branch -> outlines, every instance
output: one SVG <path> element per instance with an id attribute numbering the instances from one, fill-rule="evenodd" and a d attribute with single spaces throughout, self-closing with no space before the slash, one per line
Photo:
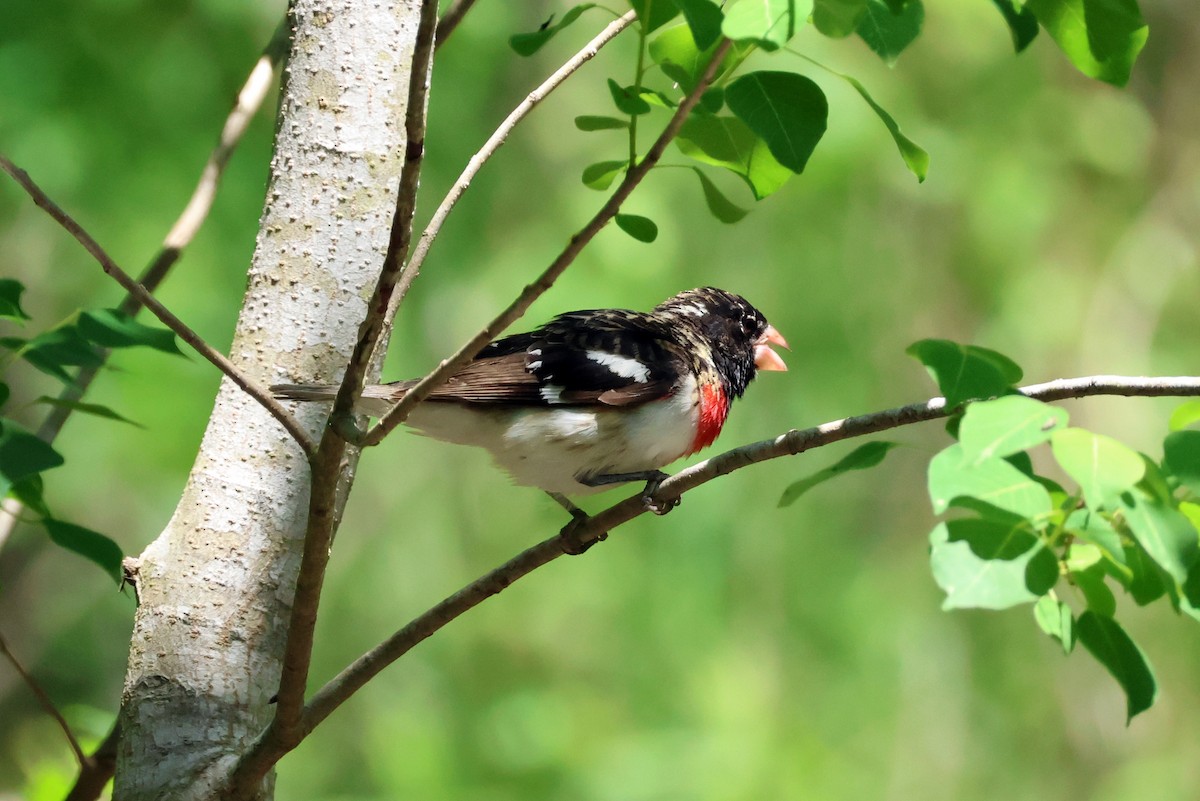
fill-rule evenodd
<path id="1" fill-rule="evenodd" d="M 240 372 L 227 358 L 213 348 L 157 300 L 142 286 L 121 269 L 81 225 L 52 201 L 23 170 L 17 167 L 4 156 L 0 156 L 0 167 L 22 186 L 35 202 L 76 239 L 100 264 L 103 270 L 115 280 L 170 329 L 216 367 L 239 387 L 256 400 L 286 429 L 308 456 L 314 452 L 314 446 L 308 435 L 300 425 L 268 391 L 254 383 Z"/>
<path id="2" fill-rule="evenodd" d="M 303 715 L 303 731 L 307 735 L 332 712 L 383 669 L 457 617 L 542 566 L 563 555 L 564 535 L 568 534 L 583 545 L 603 539 L 607 532 L 649 511 L 640 492 L 633 495 L 535 545 L 471 583 L 410 622 L 379 645 L 359 658 L 314 694 Z M 812 428 L 790 431 L 770 439 L 738 447 L 691 466 L 665 480 L 654 495 L 658 506 L 714 479 L 759 462 L 800 453 L 847 439 L 949 416 L 942 397 L 923 402 L 830 422 Z M 1200 396 L 1200 377 L 1158 377 L 1090 376 L 1042 383 L 1019 389 L 1026 396 L 1046 401 L 1101 395 L 1160 397 Z"/>
<path id="3" fill-rule="evenodd" d="M 717 46 L 712 58 L 695 88 L 683 100 L 663 131 L 641 162 L 629 169 L 619 187 L 595 216 L 571 238 L 567 246 L 535 282 L 527 286 L 507 308 L 454 354 L 421 380 L 363 437 L 362 444 L 375 446 L 393 429 L 404 421 L 415 406 L 459 369 L 473 359 L 478 352 L 525 312 L 534 301 L 547 291 L 590 241 L 614 216 L 631 193 L 657 163 L 712 80 L 731 43 L 727 38 Z"/>
<path id="4" fill-rule="evenodd" d="M 225 167 L 273 84 L 272 77 L 286 52 L 289 30 L 285 16 L 238 94 L 234 107 L 225 121 L 218 143 L 208 160 L 189 202 L 166 236 L 157 254 L 137 281 L 150 293 L 154 292 L 198 232 L 211 209 Z M 51 407 L 37 433 L 38 437 L 49 444 L 55 440 L 73 411 L 71 404 L 82 398 L 100 371 L 100 366 L 80 368 L 73 383 L 63 389 L 58 398 L 71 403 Z M 13 514 L 0 517 L 0 549 L 11 533 L 24 506 L 14 499 L 7 499 L 3 508 Z M 143 307 L 140 298 L 128 293 L 118 308 L 124 313 L 133 317 Z M 101 362 L 108 360 L 109 350 L 101 350 Z"/>
<path id="5" fill-rule="evenodd" d="M 508 116 L 473 157 L 436 210 L 417 242 L 411 258 L 405 267 L 388 311 L 387 319 L 389 324 L 419 272 L 446 219 L 482 167 L 502 146 L 518 123 L 522 120 L 555 89 L 597 54 L 599 50 L 636 19 L 636 13 L 631 11 L 610 24 L 528 95 Z"/>
<path id="6" fill-rule="evenodd" d="M 477 0 L 456 0 L 446 10 L 438 21 L 435 36 L 435 48 L 440 48 L 448 37 L 452 34 L 465 15 Z"/>
<path id="7" fill-rule="evenodd" d="M 110 732 L 81 768 L 75 783 L 63 801 L 95 801 L 100 798 L 107 783 L 114 776 L 120 733 L 119 723 L 115 723 Z"/>
<path id="8" fill-rule="evenodd" d="M 2 635 L 0 635 L 0 652 L 6 657 L 18 674 L 30 689 L 46 713 L 54 719 L 63 732 L 68 743 L 82 769 L 88 765 L 89 760 L 75 737 L 66 721 L 47 694 L 33 676 L 27 671 L 16 657 L 10 650 Z"/>
<path id="9" fill-rule="evenodd" d="M 373 360 L 375 348 L 384 330 L 387 312 L 411 244 L 413 219 L 423 158 L 431 58 L 433 54 L 437 7 L 437 0 L 423 0 L 411 65 L 405 123 L 406 132 L 404 160 L 388 244 L 379 278 L 359 331 L 358 340 L 343 377 L 330 417 L 332 424 L 352 440 L 360 435 L 355 424 L 353 409 L 361 395 L 366 374 Z"/>

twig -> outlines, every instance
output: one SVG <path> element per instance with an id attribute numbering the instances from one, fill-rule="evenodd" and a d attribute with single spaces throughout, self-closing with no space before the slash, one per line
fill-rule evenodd
<path id="1" fill-rule="evenodd" d="M 81 768 L 88 764 L 88 759 L 66 721 L 47 694 L 37 681 L 23 666 L 9 648 L 4 638 L 0 634 L 0 651 L 8 660 L 32 692 L 46 713 L 54 719 L 63 732 Z"/>
<path id="2" fill-rule="evenodd" d="M 100 264 L 105 273 L 112 277 L 169 328 L 215 366 L 239 387 L 258 401 L 295 439 L 307 455 L 312 455 L 314 446 L 307 433 L 270 393 L 247 378 L 225 357 L 213 348 L 157 300 L 141 285 L 120 268 L 94 239 L 73 218 L 54 203 L 23 170 L 17 167 L 4 156 L 0 156 L 0 167 L 22 186 L 35 202 L 76 239 Z"/>
<path id="3" fill-rule="evenodd" d="M 696 87 L 685 97 L 664 129 L 641 162 L 627 171 L 625 179 L 596 215 L 577 233 L 550 266 L 489 324 L 456 352 L 409 390 L 401 401 L 362 438 L 363 445 L 376 445 L 393 429 L 404 421 L 412 409 L 460 368 L 471 360 L 483 347 L 523 314 L 535 300 L 548 290 L 588 243 L 613 217 L 627 198 L 659 160 L 712 80 L 731 43 L 727 38 L 719 44 Z"/>
<path id="4" fill-rule="evenodd" d="M 286 16 L 276 30 L 238 95 L 234 107 L 225 121 L 218 143 L 203 170 L 198 184 L 187 205 L 166 236 L 157 254 L 137 281 L 150 293 L 154 292 L 199 230 L 210 210 L 226 165 L 273 84 L 272 78 L 274 71 L 285 55 L 289 31 Z M 100 366 L 80 368 L 73 383 L 63 389 L 58 398 L 70 403 L 52 406 L 36 434 L 48 444 L 55 440 L 73 411 L 72 403 L 80 400 L 100 371 Z M 23 505 L 10 498 L 5 503 L 5 510 L 13 513 L 9 516 L 0 516 L 0 549 L 11 534 Z M 141 310 L 143 304 L 134 294 L 128 293 L 118 308 L 131 317 Z M 100 354 L 101 361 L 106 361 L 109 351 L 103 349 Z"/>
<path id="5" fill-rule="evenodd" d="M 448 37 L 452 34 L 465 15 L 477 0 L 456 0 L 451 5 L 442 15 L 437 24 L 435 37 L 436 41 L 435 47 L 440 48 Z"/>
<path id="6" fill-rule="evenodd" d="M 119 723 L 114 723 L 113 728 L 81 768 L 75 783 L 63 801 L 94 801 L 100 797 L 107 783 L 114 776 L 120 733 Z"/>
<path id="7" fill-rule="evenodd" d="M 433 55 L 437 7 L 437 0 L 423 0 L 411 66 L 405 122 L 406 134 L 404 160 L 388 244 L 379 278 L 360 329 L 356 345 L 345 372 L 331 414 L 331 423 L 354 438 L 358 434 L 352 411 L 361 394 L 365 376 L 372 362 L 375 348 L 385 327 L 387 311 L 411 245 L 413 217 L 415 210 L 421 167 L 423 161 L 430 63 Z"/>
<path id="8" fill-rule="evenodd" d="M 408 263 L 405 267 L 388 311 L 387 319 L 389 324 L 420 270 L 446 219 L 485 163 L 492 157 L 505 142 L 517 124 L 569 77 L 590 60 L 608 43 L 636 19 L 636 14 L 631 11 L 611 23 L 534 90 L 512 111 L 469 162 L 435 212 L 419 238 Z"/>
<path id="9" fill-rule="evenodd" d="M 562 532 L 535 545 L 455 593 L 407 624 L 379 645 L 356 660 L 313 695 L 303 714 L 303 730 L 307 735 L 333 711 L 383 669 L 463 613 L 564 553 Z M 770 439 L 735 448 L 687 468 L 665 480 L 654 496 L 658 506 L 718 477 L 759 462 L 800 453 L 847 439 L 948 416 L 943 397 L 919 403 L 830 422 L 812 428 L 790 431 Z M 1158 377 L 1090 376 L 1031 385 L 1019 391 L 1030 397 L 1046 401 L 1101 395 L 1161 397 L 1200 396 L 1200 377 Z M 609 531 L 647 512 L 647 505 L 640 492 L 613 505 L 572 528 L 571 535 L 583 544 L 594 542 Z"/>

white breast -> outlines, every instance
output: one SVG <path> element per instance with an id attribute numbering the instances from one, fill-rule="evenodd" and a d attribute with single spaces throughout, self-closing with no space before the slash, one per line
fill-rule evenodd
<path id="1" fill-rule="evenodd" d="M 690 451 L 698 426 L 698 408 L 694 383 L 689 381 L 668 398 L 631 407 L 571 407 L 528 409 L 486 409 L 451 403 L 428 402 L 419 406 L 406 423 L 423 433 L 439 440 L 482 447 L 489 451 L 498 465 L 510 473 L 517 483 L 569 495 L 590 493 L 602 490 L 578 483 L 578 477 L 659 469 Z"/>

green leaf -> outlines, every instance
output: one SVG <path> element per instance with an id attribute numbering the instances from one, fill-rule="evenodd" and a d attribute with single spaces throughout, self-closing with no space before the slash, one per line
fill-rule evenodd
<path id="1" fill-rule="evenodd" d="M 1173 475 L 1192 492 L 1200 495 L 1200 431 L 1185 430 L 1172 433 L 1164 440 L 1164 468 Z"/>
<path id="2" fill-rule="evenodd" d="M 710 0 L 675 0 L 676 5 L 680 8 L 691 30 L 695 44 L 699 49 L 704 50 L 714 45 L 721 38 L 721 31 L 724 15 L 718 5 Z"/>
<path id="3" fill-rule="evenodd" d="M 174 355 L 183 355 L 176 343 L 174 333 L 166 329 L 144 325 L 138 322 L 130 316 L 116 309 L 87 310 L 81 313 L 78 322 L 80 333 L 90 341 L 103 347 L 112 348 L 143 346 Z"/>
<path id="4" fill-rule="evenodd" d="M 1027 531 L 985 520 L 963 519 L 939 524 L 930 535 L 932 572 L 935 580 L 947 595 L 942 609 L 963 608 L 1002 609 L 1036 600 L 1050 590 L 1057 578 L 1057 564 L 1052 552 L 1045 548 L 1041 541 Z"/>
<path id="5" fill-rule="evenodd" d="M 1077 428 L 1068 428 L 1053 432 L 1051 439 L 1052 451 L 1063 470 L 1078 483 L 1089 506 L 1094 509 L 1115 507 L 1122 493 L 1130 489 L 1145 475 L 1145 465 L 1138 453 L 1112 438 Z"/>
<path id="6" fill-rule="evenodd" d="M 866 469 L 877 465 L 882 462 L 888 451 L 897 446 L 899 443 L 888 441 L 873 441 L 860 446 L 833 465 L 818 471 L 807 477 L 794 482 L 785 489 L 778 503 L 780 508 L 789 506 L 810 489 L 841 474 L 849 471 Z"/>
<path id="7" fill-rule="evenodd" d="M 1083 594 L 1089 609 L 1097 614 L 1111 617 L 1115 614 L 1116 602 L 1114 595 L 1105 582 L 1105 574 L 1102 568 L 1098 567 L 1072 573 L 1071 578 L 1074 583 Z"/>
<path id="8" fill-rule="evenodd" d="M 784 46 L 795 34 L 797 29 L 812 11 L 812 0 L 741 0 L 727 9 L 721 32 L 734 42 L 753 42 L 767 51 L 774 51 Z"/>
<path id="9" fill-rule="evenodd" d="M 1075 644 L 1074 621 L 1070 608 L 1059 600 L 1052 592 L 1041 597 L 1034 606 L 1034 613 L 1036 622 L 1043 632 L 1060 643 L 1065 654 L 1070 654 Z"/>
<path id="10" fill-rule="evenodd" d="M 1188 572 L 1200 554 L 1200 536 L 1185 515 L 1159 500 L 1143 497 L 1136 493 L 1128 493 L 1120 497 L 1120 506 L 1131 533 L 1150 557 L 1178 583 L 1182 584 L 1186 581 Z"/>
<path id="11" fill-rule="evenodd" d="M 8 385 L 0 381 L 0 407 L 2 407 L 7 401 L 10 396 L 10 391 Z"/>
<path id="12" fill-rule="evenodd" d="M 536 31 L 514 35 L 509 38 L 510 47 L 521 56 L 531 56 L 555 35 L 578 19 L 583 12 L 595 7 L 597 3 L 584 3 L 573 7 L 566 12 L 557 24 L 552 24 L 553 16 Z M 670 0 L 661 0 L 667 2 Z"/>
<path id="13" fill-rule="evenodd" d="M 635 116 L 651 112 L 649 103 L 634 91 L 634 87 L 622 87 L 610 78 L 607 83 L 614 103 L 620 111 L 631 116 Z"/>
<path id="14" fill-rule="evenodd" d="M 715 45 L 711 45 L 706 49 L 699 47 L 693 37 L 693 31 L 686 23 L 665 29 L 649 43 L 648 52 L 651 58 L 669 78 L 678 83 L 684 92 L 690 93 L 700 81 L 715 51 Z"/>
<path id="15" fill-rule="evenodd" d="M 1052 511 L 1052 506 L 1049 494 L 1045 488 L 1002 459 L 994 459 L 977 463 L 966 463 L 961 445 L 954 444 L 938 454 L 931 460 L 928 472 L 928 489 L 935 514 L 943 514 L 960 498 L 974 499 L 1031 521 Z"/>
<path id="16" fill-rule="evenodd" d="M 945 397 L 946 409 L 954 409 L 968 400 L 989 398 L 1009 394 L 1022 376 L 1021 368 L 1009 358 L 995 351 L 975 346 L 965 346 L 947 340 L 928 339 L 915 342 L 905 351 L 923 363 Z"/>
<path id="17" fill-rule="evenodd" d="M 1148 30 L 1135 0 L 1026 0 L 1025 9 L 1032 12 L 1077 69 L 1085 75 L 1118 86 L 1124 86 L 1128 81 L 1133 64 L 1147 39 Z"/>
<path id="18" fill-rule="evenodd" d="M 648 218 L 642 216 L 625 214 L 615 214 L 616 225 L 636 240 L 646 243 L 654 242 L 658 235 L 658 229 L 656 224 Z"/>
<path id="19" fill-rule="evenodd" d="M 920 0 L 909 0 L 899 13 L 894 12 L 883 0 L 868 0 L 866 11 L 857 28 L 857 33 L 876 54 L 890 66 L 894 65 L 902 51 L 910 45 L 920 33 L 924 18 L 924 9 Z"/>
<path id="20" fill-rule="evenodd" d="M 1200 399 L 1195 399 L 1185 402 L 1179 406 L 1172 412 L 1169 423 L 1169 427 L 1171 431 L 1178 431 L 1200 422 Z"/>
<path id="21" fill-rule="evenodd" d="M 725 99 L 729 109 L 766 143 L 772 154 L 780 164 L 796 173 L 802 172 L 810 156 L 826 130 L 828 107 L 824 94 L 812 80 L 792 72 L 758 71 L 741 76 L 726 88 Z"/>
<path id="22" fill-rule="evenodd" d="M 1070 514 L 1064 524 L 1065 530 L 1099 547 L 1114 564 L 1126 565 L 1124 545 L 1119 534 L 1105 518 L 1097 512 L 1089 509 L 1077 509 Z"/>
<path id="23" fill-rule="evenodd" d="M 1025 450 L 1048 440 L 1053 432 L 1067 426 L 1068 412 L 1022 395 L 1009 395 L 989 401 L 968 404 L 960 425 L 959 436 L 965 459 L 971 462 L 977 462 L 996 457 L 1003 457 Z"/>
<path id="24" fill-rule="evenodd" d="M 21 502 L 27 509 L 32 511 L 44 518 L 51 516 L 43 498 L 44 482 L 41 473 L 35 473 L 14 484 L 9 492 L 10 496 Z"/>
<path id="25" fill-rule="evenodd" d="M 1132 576 L 1127 586 L 1128 591 L 1138 605 L 1144 606 L 1161 598 L 1166 592 L 1162 571 L 1139 544 L 1134 543 L 1125 547 L 1125 562 L 1129 566 Z"/>
<path id="26" fill-rule="evenodd" d="M 1031 10 L 1023 6 L 1018 9 L 1013 0 L 993 0 L 1008 25 L 1016 52 L 1020 53 L 1034 40 L 1039 30 L 1038 20 Z"/>
<path id="27" fill-rule="evenodd" d="M 831 38 L 844 38 L 855 31 L 866 12 L 868 0 L 814 0 L 812 16 L 813 24 L 820 33 Z"/>
<path id="28" fill-rule="evenodd" d="M 604 116 L 582 115 L 574 118 L 574 123 L 577 128 L 582 131 L 598 131 L 603 130 L 626 129 L 630 126 L 628 120 Z"/>
<path id="29" fill-rule="evenodd" d="M 714 115 L 720 112 L 724 106 L 724 87 L 712 87 L 703 93 L 699 103 L 696 108 L 702 112 L 707 112 Z"/>
<path id="30" fill-rule="evenodd" d="M 86 558 L 99 566 L 119 584 L 122 579 L 122 563 L 123 555 L 119 546 L 111 539 L 104 535 L 81 526 L 52 519 L 47 519 L 43 521 L 52 541 L 62 547 Z"/>
<path id="31" fill-rule="evenodd" d="M 1153 705 L 1157 691 L 1156 681 L 1151 667 L 1145 655 L 1124 630 L 1113 618 L 1086 611 L 1078 617 L 1077 634 L 1080 641 L 1100 664 L 1104 666 L 1123 688 L 1127 698 L 1127 721 Z"/>
<path id="32" fill-rule="evenodd" d="M 14 279 L 0 279 L 0 318 L 23 320 L 32 319 L 24 311 L 20 304 L 20 299 L 25 287 L 18 281 Z"/>
<path id="33" fill-rule="evenodd" d="M 726 168 L 742 177 L 750 187 L 756 198 L 760 200 L 775 192 L 794 174 L 776 160 L 765 143 L 760 139 L 740 120 L 734 117 L 693 115 L 684 123 L 675 142 L 682 153 L 700 162 Z"/>
<path id="34" fill-rule="evenodd" d="M 724 223 L 730 224 L 738 222 L 746 216 L 748 211 L 737 206 L 724 196 L 712 181 L 704 173 L 699 167 L 692 167 L 700 181 L 708 209 L 716 219 Z"/>
<path id="35" fill-rule="evenodd" d="M 878 104 L 863 85 L 856 79 L 846 74 L 828 70 L 849 83 L 868 104 L 884 124 L 891 135 L 907 167 L 918 179 L 919 183 L 923 183 L 927 175 L 930 162 L 929 154 L 922 148 L 902 133 L 896 121 L 883 107 Z"/>
<path id="36" fill-rule="evenodd" d="M 643 27 L 645 32 L 648 33 L 662 26 L 679 14 L 679 6 L 672 0 L 629 0 L 629 5 L 637 14 L 640 23 Z"/>
<path id="37" fill-rule="evenodd" d="M 590 188 L 602 191 L 608 189 L 612 184 L 616 176 L 623 172 L 628 167 L 628 162 L 623 160 L 617 160 L 594 163 L 585 168 L 582 174 L 582 182 Z"/>
<path id="38" fill-rule="evenodd" d="M 22 428 L 11 420 L 0 419 L 0 498 L 5 496 L 13 485 L 30 476 L 63 464 L 63 457 L 48 444 L 38 437 Z"/>
<path id="39" fill-rule="evenodd" d="M 140 424 L 123 416 L 106 406 L 99 404 L 81 402 L 46 396 L 41 396 L 33 402 L 63 408 L 117 421 L 127 423 L 139 428 L 145 428 Z"/>
<path id="40" fill-rule="evenodd" d="M 34 358 L 42 362 L 60 367 L 69 366 L 98 367 L 104 363 L 99 352 L 82 334 L 76 325 L 65 325 L 38 335 L 26 342 L 21 349 L 21 356 L 32 363 Z"/>

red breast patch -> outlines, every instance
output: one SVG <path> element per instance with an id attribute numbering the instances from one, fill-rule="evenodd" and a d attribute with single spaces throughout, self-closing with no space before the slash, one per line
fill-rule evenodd
<path id="1" fill-rule="evenodd" d="M 689 454 L 698 452 L 712 444 L 718 436 L 727 417 L 729 409 L 729 400 L 719 384 L 704 384 L 700 389 L 699 418 L 696 435 Z"/>

